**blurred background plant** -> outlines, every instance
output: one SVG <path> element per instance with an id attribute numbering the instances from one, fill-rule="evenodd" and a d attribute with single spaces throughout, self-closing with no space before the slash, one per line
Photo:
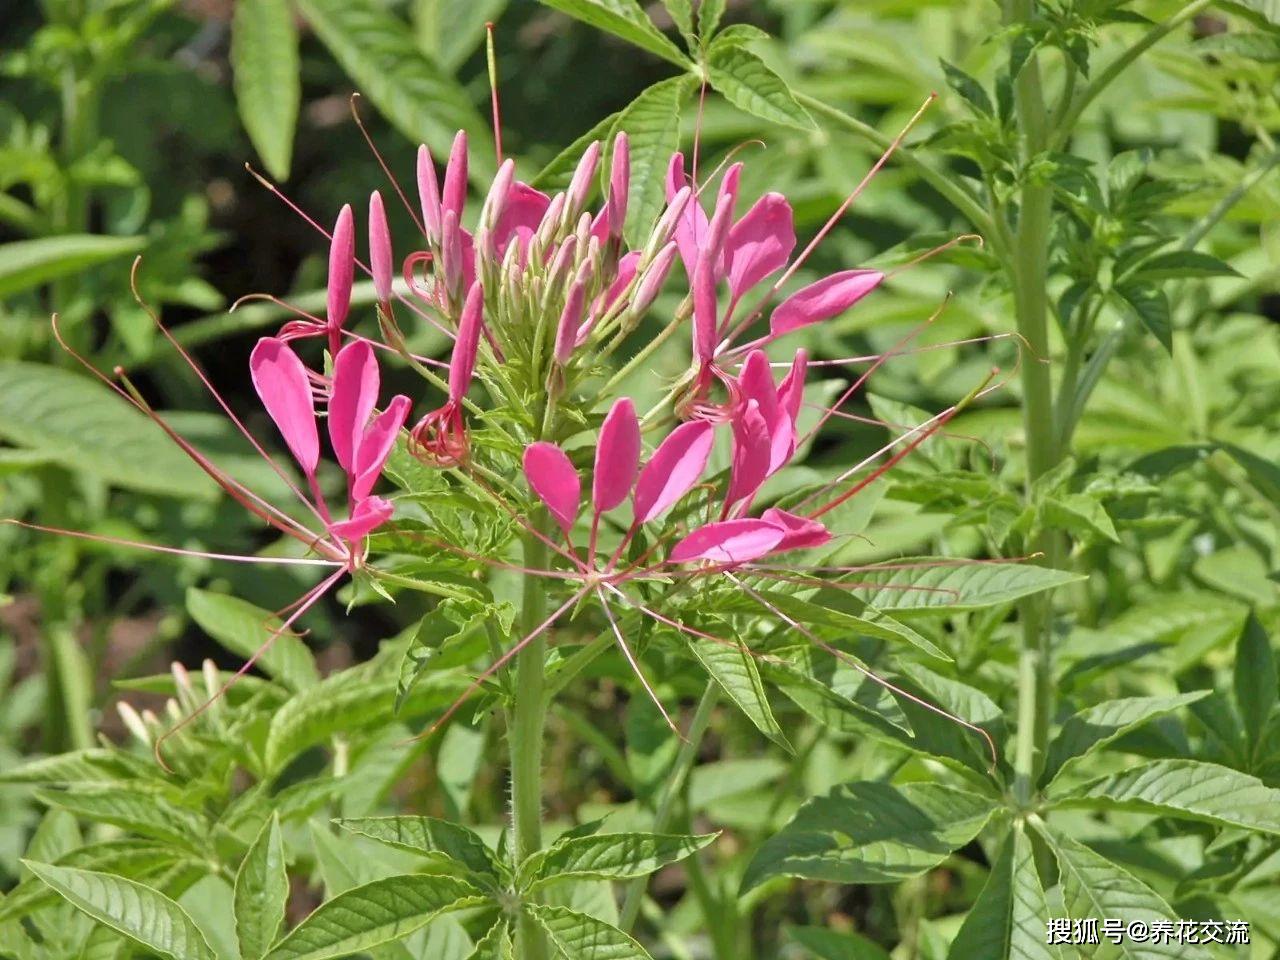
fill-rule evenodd
<path id="1" fill-rule="evenodd" d="M 269 290 L 305 307 L 323 303 L 323 240 L 244 169 L 246 161 L 320 221 L 385 180 L 351 116 L 350 93 L 391 169 L 409 172 L 418 141 L 442 156 L 458 127 L 489 157 L 484 22 L 495 19 L 504 147 L 526 176 L 556 182 L 565 146 L 625 126 L 657 189 L 668 152 L 700 135 L 703 169 L 746 151 L 745 195 L 776 189 L 795 202 L 799 234 L 812 235 L 932 90 L 941 94 L 904 150 L 875 178 L 811 263 L 814 275 L 858 264 L 891 269 L 964 232 L 983 236 L 903 272 L 857 311 L 806 336 L 814 358 L 829 362 L 891 349 L 953 295 L 913 348 L 1005 335 L 974 345 L 912 351 L 878 372 L 858 411 L 898 431 L 962 396 L 995 364 L 1020 378 L 857 500 L 866 540 L 842 554 L 851 563 L 919 553 L 1031 555 L 1088 576 L 1048 600 L 938 617 L 930 628 L 965 642 L 948 680 L 955 710 L 1008 716 L 1021 802 L 1033 795 L 1053 725 L 1102 701 L 1216 691 L 1118 741 L 1132 755 L 1207 757 L 1280 786 L 1272 638 L 1280 631 L 1280 342 L 1275 324 L 1280 307 L 1280 35 L 1274 3 L 944 0 L 669 0 L 641 5 L 625 0 L 237 0 L 49 0 L 8 4 L 0 41 L 0 515 L 216 551 L 261 547 L 261 535 L 146 421 L 71 367 L 47 320 L 56 311 L 65 339 L 103 369 L 126 365 L 187 432 L 268 491 L 277 480 L 256 463 L 173 360 L 129 286 L 129 260 L 143 256 L 136 290 L 196 353 L 239 411 L 248 408 L 247 347 L 284 314 L 269 302 L 227 309 L 243 295 Z M 932 766 L 817 722 L 794 757 L 762 746 L 749 725 L 719 711 L 685 803 L 690 820 L 734 831 L 740 846 L 675 887 L 663 946 L 674 956 L 773 956 L 784 941 L 797 955 L 943 957 L 996 854 L 993 843 L 903 884 L 834 887 L 776 877 L 740 899 L 737 884 L 754 851 L 809 797 L 847 779 L 929 778 Z M 92 745 L 99 729 L 119 740 L 114 684 L 172 658 L 235 666 L 248 645 L 199 599 L 209 590 L 270 608 L 292 579 L 0 530 L 0 764 Z M 1075 828 L 1180 908 L 1246 914 L 1276 944 L 1274 844 L 1125 822 L 1123 814 Z M 581 821 L 653 797 L 650 780 L 675 748 L 615 691 L 561 705 L 556 731 L 584 748 L 548 787 L 554 816 Z M 411 605 L 338 617 L 339 605 L 311 623 L 323 672 L 365 659 L 423 612 Z M 495 814 L 493 771 L 458 775 L 461 733 L 433 750 L 433 772 L 400 805 Z M 38 813 L 26 787 L 0 787 L 0 875 L 14 880 Z M 882 442 L 886 428 L 852 422 L 808 459 L 815 472 L 851 465 Z M 661 378 L 684 370 L 688 347 L 673 342 L 650 361 Z M 680 953 L 682 940 L 706 935 L 714 953 Z M 702 104 L 694 72 L 705 69 L 712 90 Z M 428 353 L 443 346 L 422 331 L 413 346 Z M 392 232 L 408 236 L 411 221 L 399 211 Z M 386 743 L 357 740 L 374 758 Z"/>

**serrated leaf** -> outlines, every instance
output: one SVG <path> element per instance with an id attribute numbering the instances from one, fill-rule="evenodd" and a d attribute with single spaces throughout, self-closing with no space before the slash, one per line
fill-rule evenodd
<path id="1" fill-rule="evenodd" d="M 100 871 L 132 879 L 142 878 L 170 867 L 180 858 L 180 852 L 164 844 L 137 840 L 115 840 L 90 844 L 71 851 L 56 860 L 55 866 Z M 0 900 L 0 924 L 28 914 L 56 900 L 59 895 L 38 879 L 31 878 L 21 882 Z"/>
<path id="2" fill-rule="evenodd" d="M 1064 915 L 1075 918 L 1102 918 L 1119 920 L 1126 929 L 1133 922 L 1153 923 L 1178 920 L 1172 910 L 1156 892 L 1118 866 L 1071 838 L 1046 832 L 1059 865 L 1063 889 Z M 1177 943 L 1174 939 L 1161 944 L 1160 938 L 1141 940 L 1121 937 L 1118 954 L 1128 960 L 1207 960 L 1209 953 L 1195 944 Z"/>
<path id="3" fill-rule="evenodd" d="M 145 238 L 77 234 L 18 241 L 0 245 L 0 300 L 57 279 L 79 273 L 101 263 L 137 253 L 144 247 Z M 5 375 L 0 367 L 0 385 Z"/>
<path id="4" fill-rule="evenodd" d="M 0 771 L 0 783 L 16 784 L 20 783 L 60 785 L 73 784 L 101 784 L 137 776 L 142 772 L 135 768 L 137 760 L 117 750 L 101 748 L 89 748 L 31 760 L 6 771 Z"/>
<path id="5" fill-rule="evenodd" d="M 243 124 L 269 173 L 278 180 L 288 179 L 293 139 L 301 96 L 299 73 L 298 39 L 291 6 L 287 0 L 238 0 L 232 21 L 230 58 L 237 104 Z"/>
<path id="6" fill-rule="evenodd" d="M 744 111 L 767 121 L 811 132 L 815 127 L 809 114 L 796 100 L 786 83 L 753 52 L 736 43 L 718 44 L 713 43 L 707 53 L 708 76 L 712 86 L 733 104 Z"/>
<path id="7" fill-rule="evenodd" d="M 1027 563 L 979 562 L 954 561 L 938 558 L 908 558 L 894 565 L 902 569 L 878 569 L 873 566 L 857 574 L 858 585 L 847 592 L 881 612 L 927 611 L 955 612 L 999 605 L 1082 579 L 1079 575 Z"/>
<path id="8" fill-rule="evenodd" d="M 498 920 L 490 929 L 481 940 L 476 943 L 475 948 L 466 960 L 514 960 L 513 948 L 506 921 Z"/>
<path id="9" fill-rule="evenodd" d="M 618 833 L 563 839 L 535 855 L 522 868 L 521 872 L 529 878 L 531 890 L 539 889 L 560 880 L 572 879 L 617 880 L 644 877 L 668 864 L 680 861 L 702 849 L 714 841 L 718 834 L 692 836 L 633 833 Z"/>
<path id="10" fill-rule="evenodd" d="M 380 879 L 346 891 L 320 906 L 287 935 L 268 956 L 270 960 L 324 960 L 345 956 L 402 939 L 425 926 L 441 913 L 479 905 L 485 901 L 478 889 L 459 879 L 444 876 L 400 875 Z"/>
<path id="11" fill-rule="evenodd" d="M 714 34 L 720 23 L 726 7 L 726 0 L 700 0 L 698 7 L 698 33 L 704 40 L 709 38 Z"/>
<path id="12" fill-rule="evenodd" d="M 465 129 L 470 137 L 470 170 L 473 181 L 481 184 L 494 174 L 492 141 L 484 122 L 464 90 L 420 51 L 407 25 L 372 0 L 297 0 L 299 9 L 330 52 L 368 98 L 404 136 L 415 142 L 424 142 L 438 156 L 447 156 L 455 131 Z"/>
<path id="13" fill-rule="evenodd" d="M 284 921 L 289 888 L 284 848 L 277 817 L 273 815 L 266 822 L 242 861 L 235 877 L 233 902 L 235 926 L 242 960 L 259 960 L 267 954 Z"/>
<path id="14" fill-rule="evenodd" d="M 217 498 L 217 487 L 158 427 L 98 382 L 66 370 L 33 363 L 5 362 L 0 363 L 0 439 L 47 454 L 69 469 L 91 474 L 109 483 L 137 491 L 186 498 L 209 500 Z"/>
<path id="15" fill-rule="evenodd" d="M 203 934 L 187 914 L 179 905 L 159 891 L 137 882 L 108 874 L 32 862 L 25 862 L 28 869 L 78 909 L 94 919 L 116 930 L 169 960 L 217 960 Z"/>
<path id="16" fill-rule="evenodd" d="M 693 0 L 662 0 L 663 5 L 680 31 L 687 37 L 692 37 L 695 32 L 694 25 Z"/>
<path id="17" fill-rule="evenodd" d="M 1142 262 L 1126 280 L 1131 279 L 1135 282 L 1147 282 L 1159 280 L 1200 278 L 1226 276 L 1240 277 L 1239 273 L 1230 265 L 1215 257 L 1197 251 L 1185 250 L 1175 250 L 1157 254 Z"/>
<path id="18" fill-rule="evenodd" d="M 790 753 L 793 749 L 773 714 L 759 673 L 749 648 L 732 643 L 722 643 L 693 636 L 689 644 L 690 651 L 713 679 L 760 732 Z"/>
<path id="19" fill-rule="evenodd" d="M 980 114 L 990 117 L 994 115 L 994 108 L 990 98 L 979 82 L 975 78 L 948 61 L 942 59 L 941 64 L 948 84 Z"/>
<path id="20" fill-rule="evenodd" d="M 197 812 L 176 805 L 156 794 L 122 786 L 80 788 L 67 792 L 37 791 L 36 795 L 43 803 L 63 809 L 93 822 L 111 824 L 144 836 L 168 842 L 184 849 L 199 853 L 202 844 L 209 839 L 210 825 L 207 819 Z"/>
<path id="21" fill-rule="evenodd" d="M 744 873 L 740 889 L 745 893 L 772 876 L 791 876 L 837 883 L 892 883 L 930 870 L 975 837 L 996 809 L 992 799 L 935 783 L 911 783 L 900 787 L 878 782 L 857 782 L 836 787 L 829 795 L 808 800 L 789 823 L 761 846 Z"/>
<path id="22" fill-rule="evenodd" d="M 689 67 L 689 62 L 679 48 L 656 28 L 636 0 L 540 0 L 543 4 L 603 30 L 607 31 L 680 67 Z"/>
<path id="23" fill-rule="evenodd" d="M 442 858 L 478 875 L 495 881 L 503 876 L 504 870 L 493 853 L 475 833 L 464 826 L 447 821 L 423 816 L 390 816 L 334 820 L 337 825 L 348 832 L 366 837 L 394 848 L 436 858 Z"/>
<path id="24" fill-rule="evenodd" d="M 1125 810 L 1204 821 L 1221 826 L 1233 826 L 1280 835 L 1280 790 L 1268 787 L 1259 779 L 1220 765 L 1192 760 L 1166 759 L 1147 762 L 1115 774 L 1098 778 L 1080 786 L 1049 793 L 1056 806 L 1086 807 Z"/>
<path id="25" fill-rule="evenodd" d="M 931 641 L 912 628 L 889 617 L 848 592 L 836 589 L 819 588 L 815 591 L 807 591 L 807 598 L 801 598 L 778 590 L 755 589 L 743 599 L 747 602 L 755 601 L 785 622 L 790 618 L 798 623 L 814 627 L 831 627 L 844 631 L 847 637 L 866 636 L 893 642 L 906 641 L 932 656 L 942 660 L 952 660 L 948 654 Z"/>
<path id="26" fill-rule="evenodd" d="M 658 82 L 645 90 L 620 113 L 610 129 L 610 143 L 619 131 L 625 131 L 629 139 L 631 171 L 629 200 L 624 230 L 629 246 L 641 248 L 665 205 L 665 178 L 667 165 L 679 144 L 680 110 L 682 100 L 691 82 L 690 78 L 682 76 Z"/>
<path id="27" fill-rule="evenodd" d="M 1251 748 L 1256 751 L 1263 740 L 1263 736 L 1276 703 L 1280 679 L 1277 675 L 1276 661 L 1267 633 L 1255 615 L 1250 613 L 1237 643 L 1233 679 L 1233 692 Z"/>
<path id="28" fill-rule="evenodd" d="M 1169 301 L 1164 292 L 1157 287 L 1139 282 L 1127 282 L 1118 284 L 1112 289 L 1132 311 L 1147 330 L 1157 338 L 1167 352 L 1172 353 L 1172 331 Z"/>
<path id="29" fill-rule="evenodd" d="M 563 954 L 564 960 L 652 960 L 641 945 L 621 930 L 599 919 L 562 907 L 528 903 L 524 908 L 546 932 L 553 945 Z"/>
<path id="30" fill-rule="evenodd" d="M 248 658 L 256 654 L 268 637 L 280 627 L 280 620 L 269 612 L 238 598 L 190 587 L 186 594 L 186 610 L 199 627 L 233 653 Z M 256 666 L 294 691 L 315 685 L 320 679 L 310 649 L 295 635 L 287 632 L 276 635 L 269 648 L 257 659 Z"/>
<path id="31" fill-rule="evenodd" d="M 1049 912 L 1033 855 L 1030 841 L 1022 829 L 1016 828 L 1008 835 L 992 868 L 986 884 L 968 913 L 948 952 L 948 960 L 1062 960 L 1059 948 L 1046 944 L 1046 932 Z"/>
<path id="32" fill-rule="evenodd" d="M 491 608 L 474 599 L 462 600 L 450 598 L 444 600 L 423 617 L 401 659 L 394 708 L 397 714 L 416 684 L 429 669 L 449 665 L 441 659 L 447 647 L 453 647 L 483 626 Z M 464 663 L 474 660 L 474 652 L 469 654 L 463 651 Z M 453 656 L 448 661 L 457 662 L 459 657 Z"/>
<path id="33" fill-rule="evenodd" d="M 818 960 L 890 960 L 890 954 L 876 943 L 856 933 L 848 933 L 817 927 L 789 927 L 785 928 L 789 938 L 803 947 Z"/>
<path id="34" fill-rule="evenodd" d="M 456 74 L 485 38 L 486 23 L 498 23 L 508 4 L 508 0 L 419 0 L 414 6 L 414 19 L 419 38 L 437 64 L 447 71 Z"/>
<path id="35" fill-rule="evenodd" d="M 1068 718 L 1047 748 L 1045 764 L 1041 782 L 1046 783 L 1054 779 L 1066 764 L 1083 758 L 1130 731 L 1208 696 L 1211 691 L 1204 690 L 1166 697 L 1135 697 L 1107 701 L 1082 710 Z"/>
<path id="36" fill-rule="evenodd" d="M 1119 537 L 1112 521 L 1103 505 L 1095 498 L 1083 493 L 1065 493 L 1047 498 L 1042 505 L 1043 519 L 1046 525 L 1063 529 L 1077 536 L 1092 535 L 1118 544 Z"/>

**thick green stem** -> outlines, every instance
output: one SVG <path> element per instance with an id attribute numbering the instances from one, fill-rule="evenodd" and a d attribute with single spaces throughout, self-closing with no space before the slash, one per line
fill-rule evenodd
<path id="1" fill-rule="evenodd" d="M 541 849 L 542 790 L 542 754 L 547 702 L 545 686 L 546 632 L 541 632 L 517 657 L 514 701 L 509 732 L 511 811 L 514 859 L 516 866 Z M 547 616 L 545 584 L 536 576 L 525 576 L 519 621 L 520 637 L 526 637 L 540 628 Z M 522 912 L 517 928 L 517 955 L 524 960 L 548 960 L 548 944 L 540 928 L 530 916 Z M 544 540 L 531 533 L 524 538 L 523 563 L 528 569 L 545 569 L 548 564 L 548 549 Z M 536 528 L 545 534 L 546 519 L 544 515 Z"/>

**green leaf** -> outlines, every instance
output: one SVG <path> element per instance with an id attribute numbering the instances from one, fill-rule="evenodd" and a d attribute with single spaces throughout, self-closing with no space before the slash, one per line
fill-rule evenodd
<path id="1" fill-rule="evenodd" d="M 278 180 L 288 179 L 293 139 L 301 96 L 299 72 L 298 40 L 292 8 L 288 0 L 238 0 L 232 23 L 230 57 L 234 78 L 234 89 L 240 116 L 247 132 L 269 173 Z"/>
<path id="2" fill-rule="evenodd" d="M 1058 734 L 1048 745 L 1041 783 L 1051 782 L 1066 765 L 1089 755 L 1130 731 L 1208 696 L 1211 691 L 1204 690 L 1166 697 L 1134 697 L 1108 701 L 1086 708 L 1067 719 Z"/>
<path id="3" fill-rule="evenodd" d="M 1124 927 L 1133 922 L 1146 923 L 1176 921 L 1177 917 L 1165 901 L 1145 884 L 1118 866 L 1071 838 L 1042 831 L 1050 842 L 1059 865 L 1064 903 L 1063 915 L 1073 918 L 1119 919 Z M 1121 938 L 1117 954 L 1128 960 L 1207 960 L 1208 952 L 1194 944 L 1160 943 L 1158 939 L 1140 941 L 1126 937 Z"/>
<path id="4" fill-rule="evenodd" d="M 755 54 L 737 43 L 711 45 L 707 55 L 708 76 L 712 86 L 738 108 L 767 121 L 807 131 L 816 129 L 808 113 L 797 101 L 786 83 Z"/>
<path id="5" fill-rule="evenodd" d="M 211 828 L 207 819 L 197 812 L 176 805 L 154 793 L 118 786 L 81 788 L 69 792 L 37 791 L 36 796 L 42 802 L 68 811 L 93 822 L 111 824 L 144 836 L 168 842 L 197 853 L 209 838 Z"/>
<path id="6" fill-rule="evenodd" d="M 636 248 L 642 247 L 665 205 L 665 184 L 666 166 L 679 144 L 680 111 L 681 103 L 691 83 L 691 77 L 681 76 L 658 82 L 645 90 L 620 113 L 610 129 L 610 143 L 620 130 L 628 133 L 631 161 L 630 194 L 624 231 L 629 244 Z"/>
<path id="7" fill-rule="evenodd" d="M 377 880 L 346 891 L 320 906 L 287 935 L 269 955 L 269 960 L 325 960 L 363 951 L 404 938 L 425 926 L 443 912 L 481 905 L 485 901 L 478 889 L 459 879 L 444 876 L 398 875 Z"/>
<path id="8" fill-rule="evenodd" d="M 1080 575 L 1039 566 L 1031 563 L 968 562 L 934 558 L 907 558 L 902 569 L 879 569 L 871 567 L 857 575 L 858 586 L 848 592 L 882 613 L 914 611 L 957 612 L 999 605 L 1083 579 Z"/>
<path id="9" fill-rule="evenodd" d="M 146 417 L 96 381 L 69 371 L 34 363 L 0 362 L 0 437 L 16 445 L 35 449 L 56 459 L 69 469 L 86 472 L 114 485 L 146 493 L 209 500 L 217 498 L 217 486 Z"/>
<path id="10" fill-rule="evenodd" d="M 694 37 L 695 33 L 693 7 L 693 0 L 662 0 L 663 5 L 680 31 L 688 38 Z"/>
<path id="11" fill-rule="evenodd" d="M 259 960 L 267 954 L 284 921 L 289 889 L 286 860 L 278 819 L 274 814 L 266 822 L 240 864 L 234 883 L 234 915 L 236 931 L 242 960 Z"/>
<path id="12" fill-rule="evenodd" d="M 551 192 L 565 190 L 570 185 L 573 174 L 582 156 L 591 143 L 597 141 L 607 141 L 621 114 L 620 110 L 606 117 L 594 125 L 561 151 L 530 181 L 530 185 L 542 190 Z"/>
<path id="13" fill-rule="evenodd" d="M 1045 499 L 1042 505 L 1043 518 L 1046 525 L 1063 529 L 1077 537 L 1090 536 L 1118 543 L 1119 537 L 1112 521 L 1103 505 L 1094 497 L 1081 493 L 1065 493 Z"/>
<path id="14" fill-rule="evenodd" d="M 449 73 L 456 73 L 485 39 L 486 22 L 498 22 L 508 4 L 508 0 L 418 0 L 414 5 L 414 17 L 420 41 L 436 62 Z"/>
<path id="15" fill-rule="evenodd" d="M 24 864 L 40 879 L 78 909 L 94 919 L 116 930 L 169 960 L 217 960 L 203 934 L 179 905 L 159 891 L 137 882 L 108 874 L 37 863 L 28 861 Z"/>
<path id="16" fill-rule="evenodd" d="M 483 635 L 476 637 L 490 617 L 497 618 L 498 613 L 495 607 L 470 598 L 464 600 L 449 598 L 442 601 L 423 617 L 401 660 L 394 708 L 397 714 L 419 680 L 430 670 L 472 662 L 478 653 L 488 648 Z M 475 636 L 478 644 L 463 642 Z"/>
<path id="17" fill-rule="evenodd" d="M 135 840 L 114 840 L 89 844 L 70 851 L 56 861 L 55 866 L 95 870 L 135 879 L 158 873 L 171 867 L 183 855 L 166 844 Z M 23 881 L 0 900 L 0 923 L 29 914 L 56 900 L 58 895 L 49 887 L 37 879 L 32 878 Z"/>
<path id="18" fill-rule="evenodd" d="M 1169 301 L 1164 292 L 1158 287 L 1134 281 L 1117 284 L 1113 289 L 1139 320 L 1157 339 L 1168 353 L 1172 354 L 1172 330 Z"/>
<path id="19" fill-rule="evenodd" d="M 363 818 L 341 819 L 333 821 L 342 829 L 400 850 L 416 853 L 451 863 L 481 877 L 496 881 L 504 874 L 504 868 L 479 836 L 464 826 L 447 821 L 423 816 L 389 816 Z"/>
<path id="20" fill-rule="evenodd" d="M 1268 787 L 1259 779 L 1220 765 L 1191 760 L 1166 759 L 1147 762 L 1115 774 L 1099 778 L 1072 789 L 1049 794 L 1056 806 L 1085 807 L 1125 810 L 1199 820 L 1222 826 L 1233 826 L 1280 835 L 1280 790 Z"/>
<path id="21" fill-rule="evenodd" d="M 745 644 L 722 643 L 693 636 L 688 647 L 707 672 L 725 692 L 733 702 L 764 735 L 787 751 L 792 752 L 792 747 L 774 716 L 751 651 Z"/>
<path id="22" fill-rule="evenodd" d="M 1267 634 L 1255 615 L 1251 613 L 1237 642 L 1233 681 L 1234 696 L 1243 721 L 1250 746 L 1256 751 L 1263 740 L 1265 731 L 1277 700 L 1278 677 L 1275 657 Z"/>
<path id="23" fill-rule="evenodd" d="M 600 29 L 607 31 L 651 53 L 683 68 L 689 67 L 689 61 L 676 45 L 658 30 L 645 14 L 637 0 L 541 0 L 545 5 L 574 17 Z"/>
<path id="24" fill-rule="evenodd" d="M 719 834 L 710 834 L 695 836 L 634 833 L 618 833 L 561 839 L 549 848 L 534 855 L 522 868 L 521 872 L 532 880 L 529 890 L 536 890 L 560 880 L 571 879 L 618 880 L 647 876 L 665 865 L 682 860 L 713 842 Z"/>
<path id="25" fill-rule="evenodd" d="M 472 180 L 481 184 L 493 175 L 491 138 L 484 123 L 465 91 L 425 56 L 415 42 L 407 25 L 372 0 L 298 0 L 298 7 L 335 59 L 391 123 L 412 142 L 423 142 L 438 156 L 447 156 L 456 130 L 465 129 L 470 137 L 470 169 Z"/>
<path id="26" fill-rule="evenodd" d="M 942 59 L 941 64 L 948 84 L 967 102 L 971 105 L 978 114 L 989 117 L 994 116 L 995 111 L 989 96 L 978 81 L 973 77 L 948 61 Z"/>
<path id="27" fill-rule="evenodd" d="M 948 960 L 1062 960 L 1058 947 L 1046 945 L 1046 932 L 1049 912 L 1033 855 L 1030 841 L 1021 828 L 1015 828 L 1006 839 L 992 868 L 987 882 L 969 912 L 948 952 Z"/>
<path id="28" fill-rule="evenodd" d="M 138 253 L 144 246 L 145 238 L 90 235 L 66 235 L 0 244 L 0 299 L 6 299 L 16 294 L 60 278 L 80 273 L 96 265 L 118 258 Z M 0 379 L 6 375 L 0 370 Z"/>
<path id="29" fill-rule="evenodd" d="M 714 34 L 720 23 L 726 8 L 726 0 L 700 0 L 698 7 L 698 34 L 704 39 L 709 39 Z"/>
<path id="30" fill-rule="evenodd" d="M 797 927 L 789 926 L 785 928 L 788 937 L 803 947 L 819 960 L 890 960 L 890 954 L 874 942 L 856 933 L 845 933 L 818 927 Z"/>
<path id="31" fill-rule="evenodd" d="M 280 620 L 269 612 L 240 599 L 191 587 L 186 592 L 186 609 L 197 625 L 231 652 L 247 658 L 252 657 L 272 633 L 280 628 Z M 302 640 L 292 633 L 286 632 L 277 635 L 256 665 L 270 676 L 296 692 L 319 683 L 319 674 L 310 651 Z"/>
<path id="32" fill-rule="evenodd" d="M 551 942 L 561 953 L 565 960 L 652 960 L 641 945 L 621 930 L 596 918 L 562 907 L 527 903 L 524 908 L 546 932 Z"/>
<path id="33" fill-rule="evenodd" d="M 1124 279 L 1143 282 L 1227 276 L 1240 277 L 1239 273 L 1230 265 L 1211 255 L 1189 250 L 1176 250 L 1154 255 L 1140 264 Z"/>
<path id="34" fill-rule="evenodd" d="M 839 786 L 828 795 L 808 800 L 785 827 L 761 846 L 743 875 L 741 889 L 744 894 L 770 877 L 782 875 L 847 884 L 896 882 L 932 869 L 976 836 L 996 809 L 991 799 L 940 784 L 916 782 L 899 787 L 878 782 L 858 782 Z"/>
<path id="35" fill-rule="evenodd" d="M 506 922 L 500 919 L 490 929 L 481 940 L 476 943 L 474 951 L 468 956 L 466 960 L 513 960 L 514 954 L 511 940 Z"/>
<path id="36" fill-rule="evenodd" d="M 104 784 L 136 776 L 141 772 L 133 765 L 137 760 L 117 750 L 101 748 L 90 748 L 40 758 L 22 764 L 6 771 L 0 771 L 0 783 L 55 784 Z"/>
<path id="37" fill-rule="evenodd" d="M 860 635 L 896 642 L 907 641 L 932 656 L 942 660 L 952 660 L 946 652 L 914 629 L 889 617 L 848 592 L 833 588 L 820 588 L 815 591 L 807 591 L 808 597 L 804 599 L 777 590 L 753 589 L 746 599 L 756 601 L 786 622 L 788 618 L 810 627 L 830 627 L 843 631 L 848 638 Z"/>

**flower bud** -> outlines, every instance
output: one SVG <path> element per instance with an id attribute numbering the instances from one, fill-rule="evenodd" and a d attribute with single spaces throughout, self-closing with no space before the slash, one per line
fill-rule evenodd
<path id="1" fill-rule="evenodd" d="M 566 195 L 558 192 L 552 199 L 534 236 L 542 241 L 544 248 L 551 248 L 559 232 L 566 201 Z"/>
<path id="2" fill-rule="evenodd" d="M 125 701 L 118 701 L 115 707 L 122 721 L 131 734 L 144 745 L 151 745 L 151 738 L 145 722 L 132 705 Z"/>
<path id="3" fill-rule="evenodd" d="M 391 295 L 393 274 L 392 259 L 392 245 L 383 201 L 379 192 L 375 191 L 370 195 L 369 206 L 369 235 L 370 267 L 378 300 L 384 304 L 389 303 Z"/>
<path id="4" fill-rule="evenodd" d="M 514 161 L 509 158 L 504 161 L 494 179 L 481 211 L 479 226 L 491 234 L 495 231 L 505 209 L 514 179 Z"/>
<path id="5" fill-rule="evenodd" d="M 430 244 L 434 246 L 439 244 L 442 225 L 441 199 L 433 159 L 426 145 L 420 145 L 417 155 L 417 181 L 425 235 Z"/>
<path id="6" fill-rule="evenodd" d="M 609 233 L 612 237 L 621 237 L 628 207 L 630 176 L 630 161 L 629 140 L 625 131 L 620 131 L 615 139 L 610 174 L 609 195 L 606 208 Z"/>
<path id="7" fill-rule="evenodd" d="M 677 243 L 670 241 L 661 249 L 641 278 L 631 305 L 631 313 L 638 319 L 650 308 L 660 293 L 678 253 Z"/>
<path id="8" fill-rule="evenodd" d="M 344 205 L 335 223 L 330 244 L 329 267 L 327 290 L 327 321 L 331 329 L 341 328 L 348 314 L 354 277 L 354 222 L 350 205 Z"/>
<path id="9" fill-rule="evenodd" d="M 213 660 L 209 658 L 205 658 L 202 663 L 202 673 L 205 684 L 206 697 L 211 700 L 217 696 L 221 686 L 218 669 Z"/>
<path id="10" fill-rule="evenodd" d="M 672 239 L 677 226 L 692 196 L 692 189 L 688 186 L 684 186 L 673 196 L 666 209 L 655 226 L 643 249 L 643 261 L 649 262 L 665 244 Z"/>
<path id="11" fill-rule="evenodd" d="M 462 257 L 463 253 L 462 238 L 457 213 L 450 209 L 445 209 L 443 213 L 441 251 L 441 267 L 444 277 L 445 290 L 450 300 L 456 300 L 460 294 L 463 275 Z"/>
<path id="12" fill-rule="evenodd" d="M 468 148 L 466 132 L 460 130 L 455 136 L 445 174 L 442 198 L 442 219 L 444 213 L 452 211 L 460 221 L 466 197 L 468 169 Z"/>
<path id="13" fill-rule="evenodd" d="M 583 316 L 586 298 L 585 293 L 585 282 L 578 278 L 570 288 L 557 328 L 554 350 L 555 363 L 561 366 L 566 364 L 572 355 Z"/>
<path id="14" fill-rule="evenodd" d="M 736 198 L 732 194 L 722 193 L 718 199 L 716 207 L 707 229 L 707 233 L 701 245 L 703 250 L 711 259 L 713 263 L 718 263 L 731 223 L 734 203 Z"/>
<path id="15" fill-rule="evenodd" d="M 586 203 L 599 162 L 601 153 L 600 141 L 593 141 L 584 153 L 576 169 L 567 192 L 566 213 L 571 216 L 576 216 Z"/>
<path id="16" fill-rule="evenodd" d="M 562 243 L 557 251 L 547 275 L 549 288 L 555 288 L 564 282 L 576 261 L 577 245 L 577 240 L 576 236 L 570 236 Z"/>

